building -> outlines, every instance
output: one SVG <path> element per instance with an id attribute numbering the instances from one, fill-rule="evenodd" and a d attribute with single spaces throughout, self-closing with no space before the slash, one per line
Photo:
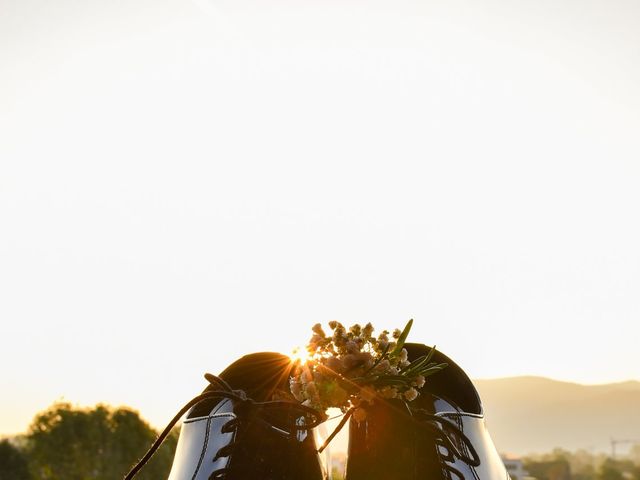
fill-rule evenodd
<path id="1" fill-rule="evenodd" d="M 524 465 L 521 459 L 517 458 L 511 458 L 502 456 L 502 460 L 512 480 L 521 480 L 530 479 L 529 473 L 524 469 Z"/>

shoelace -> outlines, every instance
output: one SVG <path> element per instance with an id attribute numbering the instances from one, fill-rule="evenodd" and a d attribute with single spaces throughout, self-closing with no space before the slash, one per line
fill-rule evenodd
<path id="1" fill-rule="evenodd" d="M 237 429 L 243 421 L 254 421 L 273 432 L 286 436 L 291 436 L 292 432 L 305 431 L 314 428 L 324 421 L 323 415 L 314 409 L 289 401 L 275 401 L 257 402 L 248 397 L 243 390 L 233 390 L 224 380 L 211 374 L 206 374 L 205 378 L 220 390 L 205 392 L 195 397 L 182 407 L 160 434 L 151 447 L 125 477 L 124 480 L 130 480 L 134 478 L 160 447 L 173 428 L 186 412 L 196 405 L 206 400 L 213 399 L 227 398 L 234 402 L 234 413 L 237 415 L 222 426 L 222 432 L 227 433 Z M 273 424 L 266 418 L 261 416 L 268 410 L 288 409 L 292 411 L 297 411 L 300 415 L 295 422 L 287 422 L 284 426 L 290 430 L 284 430 Z M 229 456 L 237 445 L 238 441 L 232 441 L 231 443 L 219 449 L 214 459 Z M 210 480 L 222 479 L 229 472 L 227 467 L 211 472 Z M 306 419 L 302 425 L 297 421 L 301 418 Z"/>
<path id="2" fill-rule="evenodd" d="M 481 462 L 478 454 L 469 439 L 459 427 L 442 417 L 437 415 L 431 414 L 422 409 L 411 409 L 412 413 L 421 427 L 428 428 L 434 435 L 437 447 L 442 447 L 448 452 L 444 456 L 441 451 L 438 453 L 444 457 L 443 468 L 451 474 L 455 474 L 459 479 L 464 480 L 464 474 L 452 465 L 456 458 L 473 467 L 479 466 Z M 462 453 L 452 438 L 462 446 Z"/>

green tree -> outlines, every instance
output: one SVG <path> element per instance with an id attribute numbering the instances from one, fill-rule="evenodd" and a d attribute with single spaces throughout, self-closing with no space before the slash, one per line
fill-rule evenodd
<path id="1" fill-rule="evenodd" d="M 0 480 L 29 480 L 30 478 L 28 467 L 27 460 L 23 452 L 16 447 L 8 440 L 0 441 Z"/>
<path id="2" fill-rule="evenodd" d="M 600 467 L 597 478 L 599 480 L 623 480 L 624 476 L 619 464 L 615 460 L 611 459 L 606 459 Z"/>
<path id="3" fill-rule="evenodd" d="M 596 475 L 596 457 L 591 453 L 585 450 L 579 450 L 567 456 L 569 460 L 572 474 L 572 480 L 593 480 Z"/>
<path id="4" fill-rule="evenodd" d="M 540 461 L 534 460 L 525 460 L 525 469 L 534 477 L 540 480 L 572 480 L 571 471 L 569 463 L 566 458 L 555 458 L 553 459 Z"/>
<path id="5" fill-rule="evenodd" d="M 640 443 L 635 443 L 632 447 L 629 454 L 630 459 L 634 462 L 635 465 L 640 466 Z"/>
<path id="6" fill-rule="evenodd" d="M 34 477 L 43 480 L 120 480 L 129 469 L 144 453 L 158 434 L 134 411 L 126 408 L 113 408 L 102 405 L 89 409 L 76 408 L 67 403 L 57 403 L 35 417 L 27 436 L 27 448 L 30 469 Z M 139 476 L 140 480 L 155 480 L 168 477 L 178 434 L 174 432 Z"/>

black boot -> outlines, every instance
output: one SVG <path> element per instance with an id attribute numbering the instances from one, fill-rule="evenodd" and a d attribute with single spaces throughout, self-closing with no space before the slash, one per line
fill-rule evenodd
<path id="1" fill-rule="evenodd" d="M 445 369 L 427 378 L 418 398 L 411 402 L 380 402 L 368 411 L 365 424 L 358 425 L 353 418 L 350 422 L 350 432 L 354 434 L 350 440 L 349 453 L 346 480 L 504 480 L 510 478 L 486 429 L 482 407 L 477 391 L 464 371 L 450 359 L 440 352 L 435 352 L 432 362 L 449 364 Z M 406 343 L 404 347 L 408 350 L 409 362 L 429 354 L 430 348 L 421 344 Z M 397 408 L 396 403 L 402 403 L 406 408 Z M 384 430 L 374 425 L 385 425 Z"/>
<path id="2" fill-rule="evenodd" d="M 293 365 L 288 357 L 275 353 L 257 353 L 245 356 L 232 364 L 217 377 L 209 374 L 205 376 L 210 383 L 203 393 L 188 403 L 174 419 L 174 423 L 188 410 L 187 417 L 183 423 L 169 480 L 324 480 L 326 476 L 321 465 L 311 429 L 321 421 L 321 414 L 296 402 L 285 400 L 274 400 L 279 392 L 288 392 L 289 378 Z M 126 479 L 134 477 L 138 465 Z"/>

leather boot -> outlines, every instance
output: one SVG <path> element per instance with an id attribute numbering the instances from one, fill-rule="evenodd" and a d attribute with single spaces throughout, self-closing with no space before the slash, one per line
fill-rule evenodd
<path id="1" fill-rule="evenodd" d="M 317 452 L 312 430 L 322 419 L 321 414 L 294 401 L 273 399 L 278 391 L 288 392 L 292 363 L 288 357 L 275 353 L 256 353 L 245 356 L 233 363 L 217 377 L 210 374 L 204 376 L 210 382 L 204 391 L 181 409 L 156 443 L 159 447 L 162 438 L 187 411 L 186 418 L 182 425 L 169 480 L 323 480 L 327 478 Z M 131 479 L 146 461 L 144 457 L 126 478 Z M 155 445 L 147 456 L 153 455 Z"/>
<path id="2" fill-rule="evenodd" d="M 449 364 L 445 369 L 427 378 L 418 398 L 411 402 L 379 402 L 369 409 L 365 421 L 359 424 L 354 419 L 350 419 L 350 439 L 345 480 L 508 480 L 509 476 L 487 431 L 480 398 L 470 379 L 460 367 L 442 353 L 436 351 L 432 362 Z M 430 348 L 421 344 L 408 343 L 404 345 L 408 352 L 410 362 L 430 353 Z M 405 405 L 405 409 L 398 407 L 398 403 Z"/>

